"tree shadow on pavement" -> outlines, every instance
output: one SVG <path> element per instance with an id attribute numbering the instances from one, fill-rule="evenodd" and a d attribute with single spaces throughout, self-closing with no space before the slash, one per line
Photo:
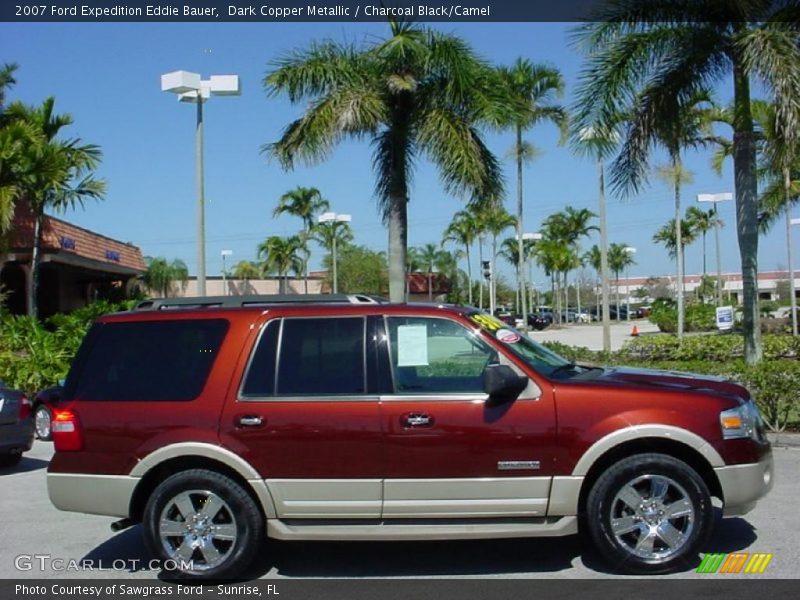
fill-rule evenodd
<path id="1" fill-rule="evenodd" d="M 134 526 L 114 535 L 87 553 L 81 560 L 85 564 L 91 563 L 96 568 L 112 569 L 117 570 L 121 573 L 130 573 L 142 571 L 148 571 L 155 574 L 159 572 L 159 568 L 150 568 L 149 563 L 155 559 L 145 546 L 142 526 Z"/>

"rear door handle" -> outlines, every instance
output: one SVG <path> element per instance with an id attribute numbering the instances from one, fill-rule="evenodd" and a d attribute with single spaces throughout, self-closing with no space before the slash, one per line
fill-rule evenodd
<path id="1" fill-rule="evenodd" d="M 409 413 L 401 416 L 401 423 L 406 427 L 429 427 L 433 425 L 434 421 L 433 417 L 427 414 L 419 413 Z"/>
<path id="2" fill-rule="evenodd" d="M 263 425 L 265 420 L 260 416 L 248 415 L 246 416 L 242 416 L 237 419 L 237 425 L 241 427 L 259 427 Z"/>

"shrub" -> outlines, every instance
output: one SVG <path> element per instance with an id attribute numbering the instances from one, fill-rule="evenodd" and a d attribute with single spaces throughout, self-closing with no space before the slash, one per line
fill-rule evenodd
<path id="1" fill-rule="evenodd" d="M 32 317 L 3 315 L 0 319 L 0 377 L 7 385 L 24 391 L 30 395 L 46 387 L 54 385 L 66 376 L 71 362 L 85 333 L 96 318 L 104 314 L 130 309 L 130 302 L 118 304 L 98 302 L 68 314 L 57 314 L 47 319 L 44 323 Z"/>
<path id="2" fill-rule="evenodd" d="M 749 389 L 754 398 L 768 427 L 774 431 L 783 431 L 792 420 L 797 418 L 800 411 L 800 388 L 797 384 L 800 380 L 800 361 L 781 360 L 779 361 L 763 361 L 753 366 L 743 366 L 740 372 L 736 374 L 736 378 Z"/>

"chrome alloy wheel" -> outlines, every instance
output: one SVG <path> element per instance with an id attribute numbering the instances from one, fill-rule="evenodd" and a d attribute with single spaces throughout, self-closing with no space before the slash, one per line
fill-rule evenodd
<path id="1" fill-rule="evenodd" d="M 215 493 L 207 490 L 189 490 L 180 493 L 168 501 L 161 513 L 158 528 L 158 533 L 164 550 L 169 558 L 181 564 L 191 563 L 190 571 L 203 571 L 211 569 L 223 563 L 229 556 L 234 548 L 237 537 L 237 526 L 235 516 L 226 502 Z"/>
<path id="2" fill-rule="evenodd" d="M 696 520 L 695 508 L 686 490 L 671 478 L 661 475 L 643 475 L 632 480 L 621 488 L 611 503 L 610 528 L 617 542 L 630 553 L 649 562 L 660 562 L 678 553 L 689 540 Z"/>
<path id="3" fill-rule="evenodd" d="M 52 420 L 50 411 L 47 408 L 41 407 L 36 410 L 34 417 L 34 427 L 37 438 L 43 440 L 49 440 L 51 433 L 51 422 Z"/>

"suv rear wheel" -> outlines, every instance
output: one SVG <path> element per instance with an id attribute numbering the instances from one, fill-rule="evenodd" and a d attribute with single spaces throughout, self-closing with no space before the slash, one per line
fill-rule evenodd
<path id="1" fill-rule="evenodd" d="M 592 540 L 602 555 L 616 567 L 632 573 L 661 573 L 688 567 L 710 535 L 713 522 L 713 514 L 709 491 L 701 477 L 685 463 L 670 456 L 658 454 L 641 454 L 621 460 L 600 476 L 593 486 L 587 498 L 588 527 Z"/>
<path id="2" fill-rule="evenodd" d="M 194 469 L 175 474 L 164 480 L 154 491 L 147 504 L 144 515 L 145 537 L 150 551 L 162 560 L 164 569 L 175 577 L 203 579 L 235 577 L 249 566 L 259 551 L 263 542 L 264 520 L 253 498 L 235 480 L 216 472 L 203 469 Z"/>

